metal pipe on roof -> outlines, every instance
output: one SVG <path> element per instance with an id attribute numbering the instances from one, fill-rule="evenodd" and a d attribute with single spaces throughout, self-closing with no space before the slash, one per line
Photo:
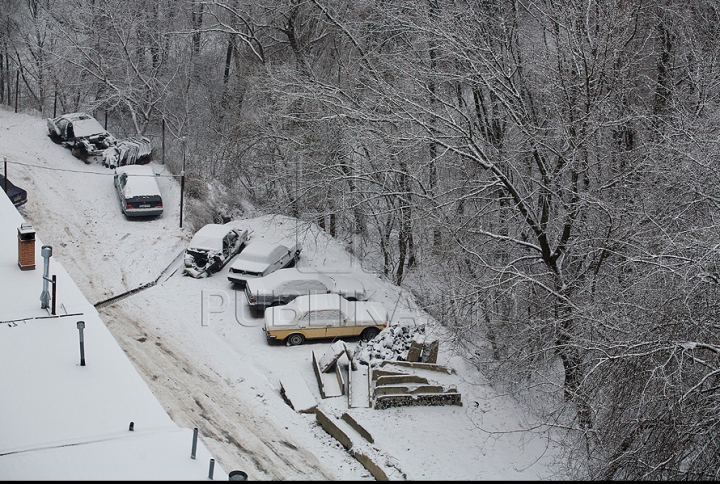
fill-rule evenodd
<path id="1" fill-rule="evenodd" d="M 49 260 L 52 255 L 52 247 L 47 245 L 43 246 L 42 245 L 41 254 L 44 259 L 43 287 L 43 289 L 40 297 L 41 303 L 41 308 L 46 310 L 49 306 L 50 294 L 48 290 L 49 274 Z"/>

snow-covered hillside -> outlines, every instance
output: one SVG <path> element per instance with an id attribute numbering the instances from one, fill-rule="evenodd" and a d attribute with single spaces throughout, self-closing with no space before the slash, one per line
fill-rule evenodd
<path id="1" fill-rule="evenodd" d="M 112 171 L 100 165 L 83 163 L 47 137 L 44 118 L 14 113 L 0 106 L 0 160 L 7 159 L 9 180 L 28 191 L 28 203 L 19 210 L 34 227 L 92 304 L 96 304 L 105 323 L 171 417 L 182 427 L 199 427 L 202 440 L 225 470 L 243 469 L 252 480 L 373 480 L 373 476 L 318 424 L 314 415 L 295 412 L 281 397 L 279 380 L 298 374 L 305 380 L 319 404 L 330 412 L 349 411 L 347 397 L 321 398 L 312 367 L 312 350 L 321 355 L 331 346 L 329 340 L 292 347 L 267 344 L 262 329 L 262 319 L 249 313 L 242 292 L 235 291 L 227 279 L 229 265 L 209 278 L 197 279 L 181 276 L 182 253 L 193 233 L 179 225 L 180 183 L 160 163 L 151 163 L 159 177 L 164 203 L 164 215 L 154 220 L 130 221 L 121 213 L 112 180 Z M 463 406 L 406 407 L 386 409 L 352 408 L 349 412 L 373 434 L 377 448 L 406 479 L 464 480 L 469 479 L 503 480 L 552 478 L 555 447 L 542 431 L 520 431 L 534 423 L 521 406 L 506 396 L 500 396 L 443 341 L 443 334 L 413 304 L 409 295 L 378 276 L 368 272 L 323 231 L 312 225 L 282 216 L 265 215 L 242 221 L 255 237 L 298 239 L 303 248 L 300 264 L 354 275 L 362 280 L 374 300 L 386 304 L 393 324 L 426 324 L 426 334 L 441 340 L 439 362 L 457 370 L 447 377 L 462 395 Z M 140 287 L 146 287 L 121 298 L 112 299 Z M 358 341 L 347 342 L 352 349 Z"/>

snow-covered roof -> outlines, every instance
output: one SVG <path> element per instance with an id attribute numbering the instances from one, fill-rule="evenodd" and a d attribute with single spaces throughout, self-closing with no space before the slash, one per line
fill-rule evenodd
<path id="1" fill-rule="evenodd" d="M 192 238 L 188 246 L 189 249 L 197 249 L 213 251 L 221 251 L 223 247 L 223 238 L 234 228 L 221 224 L 207 224 L 198 230 Z"/>
<path id="2" fill-rule="evenodd" d="M 242 271 L 254 273 L 262 273 L 272 264 L 286 256 L 290 250 L 296 250 L 295 245 L 291 248 L 277 241 L 259 240 L 251 240 L 250 243 L 245 247 L 235 259 L 231 266 L 231 271 Z"/>
<path id="3" fill-rule="evenodd" d="M 35 269 L 20 270 L 19 264 L 18 230 L 25 221 L 7 197 L 0 197 L 0 279 L 3 283 L 0 293 L 0 352 L 4 366 L 0 374 L 0 478 L 7 480 L 199 480 L 208 478 L 211 455 L 198 438 L 195 459 L 190 458 L 194 430 L 179 427 L 169 416 L 106 327 L 94 306 L 88 302 L 55 255 L 49 258 L 49 274 L 56 277 L 55 307 L 42 308 L 41 295 L 45 289 L 41 234 L 36 233 L 34 242 L 24 241 L 26 248 L 34 252 Z M 227 475 L 219 465 L 214 465 L 214 478 L 227 480 Z M 82 347 L 78 322 L 84 322 Z"/>
<path id="4" fill-rule="evenodd" d="M 276 259 L 276 255 L 287 253 L 289 247 L 279 242 L 262 240 L 251 240 L 250 243 L 243 250 L 240 254 L 238 260 L 266 262 L 274 262 Z"/>
<path id="5" fill-rule="evenodd" d="M 293 287 L 297 290 L 309 288 L 315 288 L 321 283 L 327 290 L 334 286 L 333 280 L 326 276 L 317 272 L 313 272 L 300 270 L 296 267 L 292 267 L 278 270 L 264 277 L 253 279 L 247 283 L 249 289 L 252 293 L 269 294 L 274 292 L 285 283 L 292 282 Z"/>
<path id="6" fill-rule="evenodd" d="M 155 173 L 152 167 L 148 165 L 124 165 L 116 169 L 117 174 L 125 173 L 128 175 L 127 182 L 124 189 L 125 197 L 130 198 L 140 196 L 161 196 L 160 190 Z"/>

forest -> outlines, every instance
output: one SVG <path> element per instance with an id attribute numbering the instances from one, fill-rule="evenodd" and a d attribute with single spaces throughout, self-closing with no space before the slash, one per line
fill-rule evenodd
<path id="1" fill-rule="evenodd" d="M 45 118 L 80 111 L 91 113 L 116 137 L 147 136 L 153 140 L 153 156 L 173 173 L 186 175 L 187 221 L 191 227 L 242 217 L 251 210 L 287 215 L 318 224 L 373 270 L 412 292 L 423 308 L 447 329 L 456 348 L 496 385 L 525 403 L 552 429 L 563 430 L 564 468 L 571 477 L 592 480 L 720 480 L 720 226 L 715 223 L 720 195 L 720 2 L 715 0 L 331 0 L 3 0 L 0 9 L 0 104 Z"/>

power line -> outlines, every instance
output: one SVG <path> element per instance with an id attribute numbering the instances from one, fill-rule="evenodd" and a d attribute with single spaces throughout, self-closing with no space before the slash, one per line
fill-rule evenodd
<path id="1" fill-rule="evenodd" d="M 27 167 L 44 169 L 49 170 L 74 173 L 89 174 L 108 176 L 114 176 L 114 173 L 106 173 L 87 171 L 68 169 L 59 168 L 36 165 L 14 161 L 6 160 L 5 161 L 9 164 L 13 164 Z M 177 178 L 182 175 L 166 175 L 156 174 L 155 177 L 160 177 Z"/>

